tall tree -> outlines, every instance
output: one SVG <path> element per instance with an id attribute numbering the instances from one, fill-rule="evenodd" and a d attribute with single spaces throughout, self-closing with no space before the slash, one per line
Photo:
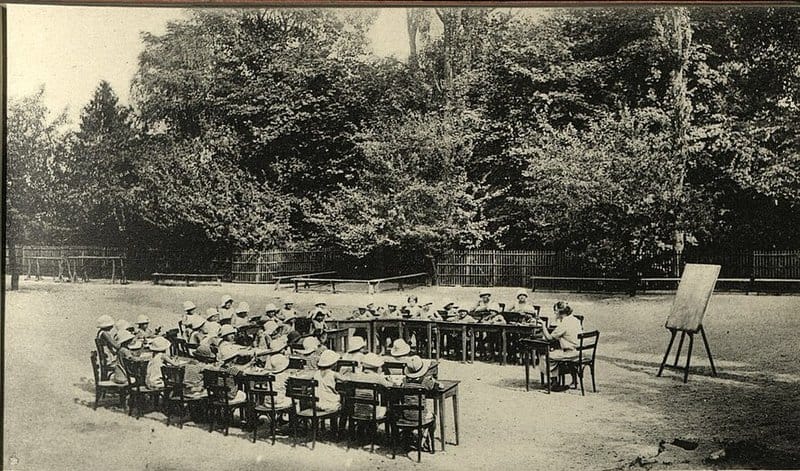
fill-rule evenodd
<path id="1" fill-rule="evenodd" d="M 16 246 L 33 242 L 57 241 L 66 232 L 70 230 L 70 207 L 64 194 L 65 186 L 62 179 L 64 165 L 63 157 L 66 152 L 64 126 L 67 116 L 63 113 L 53 119 L 49 118 L 49 112 L 43 101 L 44 88 L 36 93 L 22 98 L 9 100 L 7 124 L 7 187 L 5 221 L 6 242 L 10 257 L 11 289 L 18 289 L 19 279 L 16 263 Z"/>

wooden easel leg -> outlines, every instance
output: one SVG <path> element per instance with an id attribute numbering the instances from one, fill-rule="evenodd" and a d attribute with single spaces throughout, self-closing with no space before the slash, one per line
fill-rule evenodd
<path id="1" fill-rule="evenodd" d="M 684 372 L 684 383 L 687 383 L 688 379 L 691 358 L 693 347 L 693 333 L 689 333 L 689 344 L 688 348 L 686 364 L 686 368 Z"/>
<path id="2" fill-rule="evenodd" d="M 677 332 L 678 331 L 670 329 L 671 337 L 669 343 L 658 371 L 657 376 L 658 378 L 662 375 L 664 367 L 666 363 Z"/>
<path id="3" fill-rule="evenodd" d="M 712 376 L 717 376 L 717 374 L 713 360 L 712 355 L 710 351 L 709 345 L 703 326 L 700 326 L 700 331 L 704 345 L 705 349 L 707 353 L 712 371 Z"/>
<path id="4" fill-rule="evenodd" d="M 679 358 L 682 348 L 686 334 L 686 332 L 682 330 L 674 362 L 674 366 L 678 367 Z"/>

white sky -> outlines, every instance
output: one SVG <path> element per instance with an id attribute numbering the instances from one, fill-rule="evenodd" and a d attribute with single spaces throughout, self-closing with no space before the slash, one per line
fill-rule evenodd
<path id="1" fill-rule="evenodd" d="M 163 34 L 167 21 L 181 18 L 186 10 L 167 8 L 126 8 L 8 5 L 8 92 L 10 97 L 18 97 L 34 93 L 44 84 L 45 90 L 45 102 L 51 111 L 57 113 L 66 108 L 73 125 L 77 124 L 81 108 L 88 103 L 97 84 L 103 79 L 109 82 L 124 104 L 128 103 L 130 84 L 137 68 L 138 56 L 142 49 L 140 32 Z M 405 59 L 408 50 L 404 8 L 382 10 L 370 34 L 373 50 L 379 55 L 393 55 Z"/>

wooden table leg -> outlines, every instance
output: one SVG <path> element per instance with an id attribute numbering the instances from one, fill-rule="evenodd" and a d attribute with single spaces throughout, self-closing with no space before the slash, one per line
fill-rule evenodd
<path id="1" fill-rule="evenodd" d="M 528 350 L 526 350 L 524 354 L 525 373 L 526 391 L 529 391 L 530 375 L 530 365 L 532 353 Z"/>
<path id="2" fill-rule="evenodd" d="M 474 330 L 471 332 L 470 341 L 470 363 L 474 363 L 475 359 L 476 339 L 476 333 Z"/>
<path id="3" fill-rule="evenodd" d="M 458 395 L 456 391 L 452 397 L 453 405 L 454 421 L 455 441 L 455 445 L 459 445 L 460 440 L 459 439 L 459 424 L 458 401 Z"/>
<path id="4" fill-rule="evenodd" d="M 507 334 L 505 329 L 501 328 L 501 365 L 505 365 L 505 364 L 507 360 Z"/>
<path id="5" fill-rule="evenodd" d="M 442 447 L 442 451 L 445 451 L 446 435 L 446 410 L 443 397 L 441 397 L 435 402 L 438 402 L 438 407 L 440 414 L 440 422 L 439 426 L 440 430 L 440 435 Z"/>
<path id="6" fill-rule="evenodd" d="M 432 327 L 430 321 L 427 325 L 426 331 L 427 337 L 427 358 L 430 359 L 432 358 Z"/>
<path id="7" fill-rule="evenodd" d="M 461 331 L 461 344 L 462 350 L 461 359 L 462 363 L 466 363 L 467 359 L 467 333 L 466 326 L 462 326 Z"/>

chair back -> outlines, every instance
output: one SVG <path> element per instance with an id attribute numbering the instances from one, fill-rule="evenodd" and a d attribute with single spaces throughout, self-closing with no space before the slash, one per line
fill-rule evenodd
<path id="1" fill-rule="evenodd" d="M 545 327 L 548 328 L 549 328 L 549 317 L 547 316 L 538 316 L 539 319 L 543 322 Z"/>
<path id="2" fill-rule="evenodd" d="M 579 355 L 579 361 L 582 362 L 584 358 L 589 358 L 590 354 L 591 361 L 594 362 L 597 346 L 599 339 L 599 331 L 596 330 L 578 334 L 579 344 L 577 348 Z"/>
<path id="3" fill-rule="evenodd" d="M 230 376 L 227 372 L 218 370 L 207 369 L 202 371 L 204 388 L 207 390 L 209 400 L 213 403 L 228 405 L 229 401 L 228 395 L 230 391 L 230 387 L 228 385 L 228 380 Z"/>
<path id="4" fill-rule="evenodd" d="M 538 317 L 540 317 L 541 310 L 541 306 L 539 305 L 534 305 L 536 304 L 532 305 L 532 306 L 535 312 L 535 316 Z"/>
<path id="5" fill-rule="evenodd" d="M 178 356 L 189 357 L 191 356 L 189 350 L 188 343 L 184 338 L 176 337 L 174 345 L 175 351 Z"/>
<path id="6" fill-rule="evenodd" d="M 138 392 L 142 390 L 142 388 L 146 388 L 145 381 L 146 380 L 148 361 L 138 361 L 121 357 L 120 355 L 119 360 L 125 372 L 128 383 L 128 385 Z"/>
<path id="7" fill-rule="evenodd" d="M 307 317 L 299 317 L 295 319 L 295 325 L 294 329 L 303 336 L 307 336 L 313 334 L 313 324 L 311 319 Z"/>
<path id="8" fill-rule="evenodd" d="M 396 386 L 390 387 L 385 389 L 387 400 L 388 412 L 392 423 L 404 418 L 406 411 L 412 411 L 417 419 L 417 427 L 422 427 L 425 412 L 425 403 L 427 390 L 419 385 L 408 384 L 401 386 Z"/>
<path id="9" fill-rule="evenodd" d="M 107 352 L 108 347 L 104 339 L 99 337 L 95 337 L 94 342 L 95 340 L 96 352 L 98 356 L 99 366 L 103 369 L 110 369 L 111 365 L 109 363 Z"/>
<path id="10" fill-rule="evenodd" d="M 581 327 L 583 327 L 584 320 L 584 316 L 582 315 L 577 314 L 573 314 L 573 317 L 577 318 L 580 322 Z"/>
<path id="11" fill-rule="evenodd" d="M 382 367 L 384 374 L 389 375 L 399 375 L 404 374 L 404 370 L 407 364 L 403 361 L 385 361 L 383 367 Z"/>
<path id="12" fill-rule="evenodd" d="M 246 375 L 244 379 L 245 388 L 248 404 L 252 407 L 264 405 L 275 411 L 275 398 L 277 394 L 274 390 L 274 386 L 275 376 L 271 374 L 266 374 L 262 375 Z"/>
<path id="13" fill-rule="evenodd" d="M 355 360 L 349 360 L 339 359 L 334 369 L 338 372 L 342 372 L 342 370 L 350 369 L 354 374 L 359 366 L 359 362 Z"/>
<path id="14" fill-rule="evenodd" d="M 181 366 L 166 365 L 166 364 L 161 367 L 162 376 L 165 389 L 170 391 L 170 396 L 183 400 L 185 367 Z"/>
<path id="15" fill-rule="evenodd" d="M 307 362 L 308 361 L 304 358 L 296 356 L 289 356 L 289 364 L 288 368 L 291 369 L 300 370 L 305 369 Z"/>
<path id="16" fill-rule="evenodd" d="M 381 394 L 383 387 L 377 383 L 366 381 L 348 380 L 339 384 L 338 389 L 343 397 L 343 409 L 348 417 L 377 420 L 377 407 L 381 405 Z"/>
<path id="17" fill-rule="evenodd" d="M 95 385 L 98 386 L 101 380 L 100 377 L 101 376 L 100 372 L 100 368 L 98 362 L 98 351 L 91 351 L 90 357 Z"/>
<path id="18" fill-rule="evenodd" d="M 316 388 L 319 384 L 315 379 L 303 378 L 289 377 L 286 386 L 286 396 L 292 399 L 293 406 L 294 410 L 302 410 L 310 408 L 313 412 L 313 418 L 317 416 L 316 404 L 319 400 L 316 394 Z"/>

